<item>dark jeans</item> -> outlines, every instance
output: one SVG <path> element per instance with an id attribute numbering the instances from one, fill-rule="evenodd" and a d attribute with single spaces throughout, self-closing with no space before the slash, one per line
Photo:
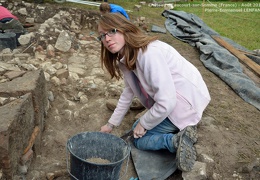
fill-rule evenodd
<path id="1" fill-rule="evenodd" d="M 134 139 L 134 144 L 136 147 L 137 148 L 141 150 L 153 150 L 168 149 L 170 152 L 174 153 L 178 150 L 173 146 L 175 146 L 173 143 L 173 138 L 179 130 L 168 118 L 167 118 L 162 121 L 162 122 L 152 129 L 147 131 L 145 135 L 144 136 L 140 138 Z M 134 124 L 132 128 L 133 130 L 139 121 L 138 119 Z"/>

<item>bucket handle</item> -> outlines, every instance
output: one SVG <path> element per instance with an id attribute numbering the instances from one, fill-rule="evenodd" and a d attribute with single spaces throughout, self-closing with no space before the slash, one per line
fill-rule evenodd
<path id="1" fill-rule="evenodd" d="M 129 151 L 128 158 L 127 157 L 127 162 L 125 172 L 119 179 L 119 180 L 123 178 L 127 173 L 128 166 L 129 164 L 130 155 L 131 147 L 129 142 L 128 145 L 127 149 L 128 147 L 127 151 Z M 80 180 L 78 179 L 71 173 L 69 169 L 68 154 L 68 146 L 66 149 L 66 158 L 67 166 L 67 170 L 70 176 L 74 178 L 76 180 Z"/>
<path id="2" fill-rule="evenodd" d="M 79 180 L 72 174 L 71 173 L 69 169 L 68 156 L 68 146 L 66 149 L 66 158 L 67 166 L 67 170 L 70 176 L 74 178 L 75 180 Z"/>

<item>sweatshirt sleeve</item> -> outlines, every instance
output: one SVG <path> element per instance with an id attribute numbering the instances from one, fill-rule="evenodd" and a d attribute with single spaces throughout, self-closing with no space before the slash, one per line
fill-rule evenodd
<path id="1" fill-rule="evenodd" d="M 134 94 L 133 92 L 129 86 L 126 80 L 124 80 L 125 84 L 125 87 L 121 95 L 120 96 L 118 103 L 115 110 L 114 111 L 108 122 L 116 126 L 119 126 L 121 123 L 130 106 L 132 102 L 133 96 L 134 98 Z"/>

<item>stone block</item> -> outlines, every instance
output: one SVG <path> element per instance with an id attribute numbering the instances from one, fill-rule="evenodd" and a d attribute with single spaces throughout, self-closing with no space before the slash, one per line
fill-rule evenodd
<path id="1" fill-rule="evenodd" d="M 9 53 L 7 54 L 3 54 L 2 53 L 1 58 L 2 56 L 1 61 L 7 62 L 13 59 L 14 55 L 15 54 Z"/>
<path id="2" fill-rule="evenodd" d="M 0 85 L 0 97 L 18 97 L 22 96 L 27 93 L 31 93 L 33 102 L 35 117 L 35 123 L 34 121 L 35 126 L 39 126 L 40 130 L 43 131 L 44 129 L 44 121 L 46 113 L 45 110 L 46 105 L 48 100 L 46 86 L 46 82 L 45 78 L 44 73 L 41 69 L 36 71 L 30 71 L 26 72 L 23 76 L 16 78 L 11 81 L 2 83 Z"/>
<path id="3" fill-rule="evenodd" d="M 206 180 L 208 179 L 207 174 L 206 167 L 207 167 L 206 163 L 196 161 L 193 167 L 192 171 L 188 172 L 182 172 L 182 176 L 183 180 Z"/>
<path id="4" fill-rule="evenodd" d="M 24 71 L 9 71 L 3 75 L 10 80 L 12 80 L 16 78 L 21 76 L 27 72 Z"/>
<path id="5" fill-rule="evenodd" d="M 141 5 L 135 5 L 134 8 L 134 10 L 139 11 L 140 11 L 141 7 Z"/>
<path id="6" fill-rule="evenodd" d="M 59 69 L 58 71 L 57 69 L 56 76 L 61 79 L 63 78 L 66 78 L 66 80 L 69 76 L 69 71 L 65 69 Z"/>
<path id="7" fill-rule="evenodd" d="M 0 106 L 0 164 L 0 168 L 2 168 L 4 178 L 9 179 L 13 179 L 13 175 L 17 173 L 17 169 L 24 150 L 25 150 L 28 145 L 29 140 L 34 128 L 34 110 L 32 97 L 32 93 L 27 93 L 19 98 L 3 106 Z M 37 142 L 40 143 L 40 141 Z"/>

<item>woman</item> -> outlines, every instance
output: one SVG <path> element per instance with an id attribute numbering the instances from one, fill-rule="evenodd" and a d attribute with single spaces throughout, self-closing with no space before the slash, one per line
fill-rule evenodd
<path id="1" fill-rule="evenodd" d="M 201 75 L 198 70 L 172 47 L 165 43 L 160 41 L 155 37 L 149 36 L 143 33 L 139 28 L 119 14 L 106 13 L 102 16 L 98 23 L 99 40 L 101 41 L 101 60 L 102 66 L 105 66 L 112 78 L 120 79 L 123 74 L 125 86 L 118 102 L 117 106 L 107 124 L 101 127 L 101 132 L 110 133 L 114 126 L 119 126 L 129 108 L 134 97 L 138 97 L 140 101 L 148 110 L 145 114 L 136 121 L 133 126 L 134 144 L 138 149 L 145 150 L 152 150 L 167 149 L 171 152 L 176 154 L 178 168 L 183 171 L 190 171 L 195 163 L 196 157 L 196 151 L 193 144 L 197 141 L 196 132 L 196 124 L 200 121 L 203 112 L 210 101 L 210 95 Z"/>

